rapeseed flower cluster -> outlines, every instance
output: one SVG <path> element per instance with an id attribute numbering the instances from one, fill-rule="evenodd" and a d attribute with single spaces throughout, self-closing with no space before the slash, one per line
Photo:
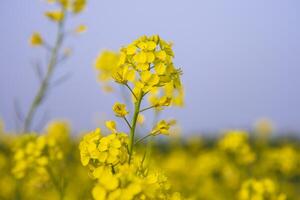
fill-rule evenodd
<path id="1" fill-rule="evenodd" d="M 150 103 L 149 107 L 141 108 L 143 99 L 150 93 L 157 94 L 158 89 L 164 91 L 166 87 L 171 87 L 175 90 L 182 89 L 180 77 L 182 73 L 180 69 L 175 68 L 173 61 L 174 54 L 171 47 L 171 44 L 164 41 L 158 35 L 148 37 L 144 35 L 132 43 L 121 48 L 120 52 L 116 53 L 106 51 L 96 60 L 96 66 L 100 71 L 100 80 L 113 80 L 118 84 L 127 88 L 132 97 L 134 110 L 130 112 L 125 104 L 118 102 L 114 104 L 112 109 L 116 117 L 123 119 L 129 130 L 128 133 L 118 132 L 115 121 L 107 121 L 106 126 L 112 132 L 106 136 L 101 135 L 100 128 L 93 131 L 84 136 L 79 146 L 82 165 L 88 167 L 93 178 L 97 180 L 96 184 L 92 191 L 93 199 L 100 200 L 108 199 L 112 200 L 123 199 L 127 200 L 142 199 L 182 199 L 178 193 L 172 193 L 167 179 L 159 170 L 156 172 L 152 169 L 144 165 L 145 157 L 139 160 L 139 152 L 135 152 L 134 147 L 140 142 L 148 137 L 162 134 L 168 136 L 170 127 L 174 124 L 174 121 L 167 122 L 166 120 L 162 120 L 157 123 L 150 132 L 140 139 L 136 139 L 136 128 L 139 121 L 143 121 L 140 113 L 152 108 L 160 108 L 164 106 L 170 106 L 173 96 L 168 93 L 163 93 L 155 103 Z M 126 118 L 131 117 L 130 121 Z"/>
<path id="2" fill-rule="evenodd" d="M 79 146 L 82 165 L 85 166 L 90 165 L 91 169 L 97 168 L 97 167 L 109 165 L 112 166 L 124 163 L 128 161 L 128 154 L 127 150 L 128 140 L 128 136 L 123 133 L 112 133 L 107 136 L 102 136 L 99 128 L 89 133 L 84 136 L 82 141 L 81 141 Z"/>
<path id="3" fill-rule="evenodd" d="M 235 130 L 234 131 L 230 131 L 226 134 L 225 135 L 222 140 L 219 141 L 219 145 L 220 149 L 227 153 L 234 155 L 232 156 L 237 156 L 238 158 L 237 160 L 242 164 L 248 164 L 254 161 L 255 159 L 255 155 L 252 151 L 248 143 L 248 136 L 247 132 L 243 131 Z"/>
<path id="4" fill-rule="evenodd" d="M 95 64 L 97 70 L 99 70 L 99 80 L 105 83 L 105 88 L 111 91 L 111 86 L 107 83 L 114 81 L 123 85 L 132 87 L 132 91 L 133 99 L 135 100 L 142 94 L 149 93 L 148 100 L 152 107 L 161 110 L 164 106 L 174 105 L 181 106 L 183 105 L 184 93 L 180 78 L 182 71 L 174 66 L 173 61 L 174 53 L 172 49 L 172 44 L 163 40 L 157 35 L 151 36 L 143 36 L 139 38 L 132 43 L 121 48 L 119 52 L 107 51 L 102 52 L 97 58 Z"/>
<path id="5" fill-rule="evenodd" d="M 21 139 L 20 143 L 17 148 L 14 158 L 15 162 L 15 166 L 12 170 L 12 173 L 18 178 L 22 178 L 28 173 L 32 171 L 36 172 L 40 175 L 47 175 L 47 171 L 46 167 L 48 166 L 49 162 L 54 161 L 61 160 L 63 157 L 62 151 L 56 147 L 54 143 L 49 143 L 44 135 L 39 137 L 32 135 L 27 135 Z"/>
<path id="6" fill-rule="evenodd" d="M 170 193 L 170 184 L 167 179 L 167 177 L 158 171 L 150 171 L 140 166 L 140 162 L 136 162 L 131 164 L 131 165 L 127 163 L 118 167 L 115 167 L 113 172 L 110 167 L 103 167 L 96 168 L 92 176 L 97 179 L 97 183 L 92 190 L 92 194 L 95 200 L 100 200 L 117 200 L 122 199 L 126 200 L 139 199 L 180 199 L 180 195 L 177 193 Z"/>
<path id="7" fill-rule="evenodd" d="M 242 185 L 242 187 L 239 194 L 239 200 L 286 200 L 286 195 L 278 192 L 275 184 L 272 180 L 268 179 L 263 179 L 259 180 L 253 179 L 252 179 L 245 181 Z"/>
<path id="8" fill-rule="evenodd" d="M 64 156 L 64 152 L 67 147 L 62 145 L 66 145 L 69 139 L 70 130 L 67 123 L 61 122 L 51 122 L 47 128 L 45 135 L 38 135 L 34 133 L 26 134 L 17 139 L 15 146 L 14 159 L 15 164 L 12 170 L 12 172 L 17 179 L 22 179 L 27 175 L 31 173 L 35 173 L 44 176 L 48 176 L 51 164 L 56 163 L 62 160 Z"/>

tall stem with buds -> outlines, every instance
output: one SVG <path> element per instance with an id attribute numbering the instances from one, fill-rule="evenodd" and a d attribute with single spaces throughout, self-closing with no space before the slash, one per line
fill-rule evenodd
<path id="1" fill-rule="evenodd" d="M 37 110 L 43 101 L 49 88 L 50 81 L 52 77 L 54 70 L 57 65 L 59 51 L 63 43 L 64 37 L 64 21 L 66 20 L 63 20 L 58 23 L 58 28 L 55 45 L 54 46 L 51 51 L 51 54 L 49 62 L 47 67 L 47 71 L 45 77 L 44 77 L 37 93 L 32 102 L 28 112 L 25 118 L 23 129 L 23 132 L 28 132 L 31 128 L 32 122 Z"/>

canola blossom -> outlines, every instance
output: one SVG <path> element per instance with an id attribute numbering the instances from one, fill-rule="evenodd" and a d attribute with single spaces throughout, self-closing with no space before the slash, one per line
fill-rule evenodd
<path id="1" fill-rule="evenodd" d="M 182 72 L 180 68 L 176 68 L 173 63 L 174 53 L 172 49 L 172 43 L 164 41 L 157 34 L 152 36 L 143 36 L 131 43 L 121 48 L 119 52 L 109 51 L 102 51 L 96 59 L 95 66 L 99 73 L 99 80 L 104 83 L 105 87 L 103 88 L 109 88 L 109 82 L 114 81 L 127 87 L 131 86 L 133 98 L 137 98 L 141 93 L 143 94 L 148 93 L 147 97 L 148 101 L 153 108 L 160 110 L 164 107 L 171 104 L 177 106 L 183 106 L 184 98 L 184 90 L 180 78 Z"/>
<path id="2" fill-rule="evenodd" d="M 136 139 L 136 127 L 144 121 L 140 115 L 140 113 L 149 109 L 162 106 L 169 106 L 173 96 L 164 96 L 167 94 L 162 94 L 160 101 L 155 105 L 151 104 L 146 108 L 141 108 L 142 102 L 149 93 L 162 89 L 168 84 L 172 86 L 174 90 L 182 87 L 180 78 L 181 74 L 181 70 L 176 68 L 172 61 L 174 54 L 171 48 L 171 44 L 164 41 L 158 35 L 153 36 L 143 36 L 132 43 L 121 48 L 119 53 L 108 52 L 104 52 L 100 58 L 97 58 L 97 62 L 104 75 L 100 75 L 102 80 L 109 79 L 120 85 L 125 87 L 131 95 L 134 109 L 130 112 L 125 104 L 117 102 L 114 104 L 112 109 L 116 117 L 123 118 L 128 127 L 128 131 L 121 132 L 117 130 L 116 122 L 107 120 L 106 125 L 111 132 L 108 136 L 103 136 L 99 128 L 85 135 L 79 146 L 82 165 L 87 166 L 93 178 L 96 179 L 96 184 L 92 190 L 92 195 L 95 200 L 102 200 L 109 199 L 113 200 L 122 199 L 130 200 L 139 199 L 181 199 L 180 194 L 173 192 L 166 176 L 158 170 L 145 165 L 145 157 L 140 158 L 139 154 L 134 147 L 140 142 L 150 136 L 155 136 L 161 134 L 168 135 L 170 127 L 172 123 L 162 120 L 155 126 L 151 132 L 142 138 Z M 126 118 L 129 114 L 132 117 L 130 121 Z"/>
<path id="3" fill-rule="evenodd" d="M 112 113 L 115 119 L 103 121 L 106 127 L 100 127 L 93 130 L 81 132 L 72 131 L 70 124 L 63 120 L 50 121 L 41 131 L 34 131 L 34 116 L 41 104 L 45 99 L 51 85 L 54 72 L 59 63 L 70 56 L 72 49 L 63 46 L 63 42 L 68 33 L 78 35 L 88 31 L 83 23 L 66 31 L 66 20 L 83 12 L 87 5 L 87 0 L 44 0 L 52 7 L 43 14 L 50 24 L 56 26 L 58 30 L 54 44 L 39 32 L 34 32 L 29 39 L 29 45 L 42 48 L 50 54 L 45 75 L 41 77 L 41 84 L 24 120 L 24 126 L 21 132 L 10 132 L 6 130 L 4 122 L 0 121 L 0 199 L 7 200 L 94 200 L 239 200 L 299 200 L 300 176 L 300 143 L 297 139 L 273 137 L 274 127 L 271 121 L 263 118 L 257 121 L 251 131 L 238 129 L 226 130 L 213 137 L 190 136 L 182 137 L 179 125 L 175 119 L 162 118 L 161 114 L 166 108 L 184 106 L 185 91 L 182 82 L 183 69 L 175 66 L 173 44 L 156 35 L 140 37 L 116 51 L 104 50 L 97 57 L 94 64 L 97 72 L 97 77 L 106 92 L 117 93 L 119 86 L 121 98 L 112 103 Z M 153 119 L 146 114 L 152 111 L 154 115 Z"/>

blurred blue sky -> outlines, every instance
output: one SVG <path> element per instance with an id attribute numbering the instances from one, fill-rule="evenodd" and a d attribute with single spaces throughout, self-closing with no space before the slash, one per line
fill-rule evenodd
<path id="1" fill-rule="evenodd" d="M 58 71 L 58 76 L 69 71 L 72 75 L 69 81 L 53 90 L 40 111 L 47 114 L 49 119 L 56 118 L 69 119 L 76 130 L 90 129 L 96 126 L 99 120 L 112 118 L 111 107 L 116 96 L 104 94 L 100 89 L 92 64 L 99 51 L 103 49 L 117 50 L 120 46 L 128 43 L 142 34 L 159 34 L 167 40 L 173 41 L 176 56 L 175 64 L 182 67 L 184 73 L 183 80 L 186 90 L 186 107 L 182 109 L 171 109 L 163 115 L 177 118 L 185 132 L 218 130 L 226 128 L 249 128 L 258 118 L 267 117 L 274 121 L 278 130 L 300 130 L 300 25 L 300 0 L 250 0 L 240 1 L 228 0 L 224 1 L 212 0 L 203 1 L 161 0 L 144 1 L 138 0 L 117 1 L 89 0 L 86 11 L 80 16 L 69 20 L 69 29 L 73 28 L 76 24 L 85 23 L 88 27 L 88 32 L 82 36 L 68 39 L 65 45 L 74 48 L 74 54 Z M 44 55 L 41 49 L 33 49 L 28 46 L 28 38 L 33 31 L 40 31 L 48 41 L 52 41 L 55 33 L 55 26 L 43 17 L 43 12 L 50 7 L 41 0 L 0 0 L 0 22 L 1 26 L 0 43 L 0 117 L 4 119 L 7 129 L 15 128 L 14 99 L 18 99 L 24 112 L 36 92 L 38 83 L 31 65 L 38 60 L 45 62 Z"/>

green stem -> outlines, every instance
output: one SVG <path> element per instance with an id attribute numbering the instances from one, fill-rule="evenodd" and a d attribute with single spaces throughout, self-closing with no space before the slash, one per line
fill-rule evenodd
<path id="1" fill-rule="evenodd" d="M 153 108 L 158 107 L 155 105 L 153 106 L 151 106 L 140 110 L 140 113 Z"/>
<path id="2" fill-rule="evenodd" d="M 49 174 L 53 184 L 59 195 L 59 199 L 62 200 L 64 199 L 65 193 L 65 184 L 64 186 L 65 182 L 64 184 L 63 179 L 62 180 L 58 179 L 56 179 L 56 177 L 51 168 L 49 167 L 47 167 L 47 170 Z"/>
<path id="3" fill-rule="evenodd" d="M 128 126 L 131 131 L 131 129 L 132 128 L 126 117 L 124 116 L 123 118 Z"/>
<path id="4" fill-rule="evenodd" d="M 139 139 L 134 143 L 137 144 L 142 141 L 151 136 L 153 136 L 153 134 L 149 134 Z"/>
<path id="5" fill-rule="evenodd" d="M 23 128 L 23 132 L 27 132 L 31 129 L 32 121 L 37 110 L 43 101 L 47 92 L 49 88 L 49 84 L 55 68 L 57 64 L 57 60 L 60 48 L 61 48 L 63 42 L 64 36 L 64 20 L 63 20 L 58 23 L 58 28 L 55 45 L 54 46 L 51 51 L 50 61 L 49 62 L 47 67 L 47 71 L 45 76 L 33 101 L 32 102 L 28 112 L 25 118 L 24 126 Z"/>
<path id="6" fill-rule="evenodd" d="M 128 88 L 132 95 L 134 96 L 135 100 L 138 100 L 137 96 L 135 94 L 128 84 L 127 83 L 123 84 Z"/>
<path id="7" fill-rule="evenodd" d="M 143 96 L 142 91 L 141 93 L 137 99 L 136 103 L 135 101 L 134 114 L 132 120 L 131 130 L 130 131 L 129 148 L 129 159 L 128 163 L 130 164 L 133 151 L 134 145 L 134 138 L 136 126 L 137 121 L 140 110 L 140 106 L 142 101 Z"/>
<path id="8" fill-rule="evenodd" d="M 16 187 L 15 196 L 15 200 L 22 200 L 22 194 L 21 196 L 22 192 L 21 193 L 22 185 L 22 180 L 17 179 L 16 182 Z"/>

